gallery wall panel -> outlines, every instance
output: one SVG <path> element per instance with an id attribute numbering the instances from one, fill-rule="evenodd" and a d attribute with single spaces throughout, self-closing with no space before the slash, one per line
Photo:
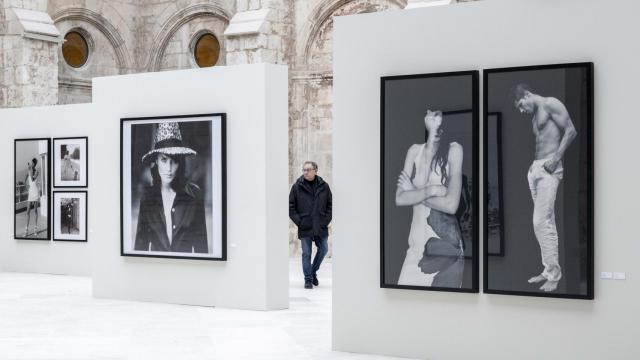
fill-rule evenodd
<path id="1" fill-rule="evenodd" d="M 100 297 L 261 310 L 287 308 L 288 304 L 287 185 L 288 172 L 287 127 L 287 67 L 271 65 L 247 65 L 119 76 L 94 79 L 93 100 L 97 115 L 91 121 L 102 128 L 102 136 L 92 139 L 92 146 L 102 152 L 95 154 L 93 169 L 101 166 L 100 173 L 91 177 L 93 188 L 103 189 L 92 194 L 92 214 L 104 207 L 95 231 L 103 238 L 93 246 L 93 295 Z M 119 146 L 121 118 L 192 115 L 226 113 L 226 205 L 222 210 L 226 214 L 227 234 L 226 261 L 210 261 L 193 259 L 122 257 L 120 246 L 120 206 L 119 191 L 120 181 Z"/>
<path id="2" fill-rule="evenodd" d="M 6 156 L 8 167 L 0 176 L 0 200 L 5 204 L 0 209 L 0 270 L 7 271 L 93 276 L 93 295 L 98 297 L 261 310 L 288 308 L 288 226 L 287 67 L 261 64 L 253 65 L 186 70 L 111 77 L 94 79 L 93 104 L 70 105 L 0 110 L 0 148 Z M 226 194 L 227 204 L 221 208 L 226 218 L 226 261 L 216 261 L 158 258 L 121 257 L 120 224 L 120 118 L 199 114 L 226 113 Z M 87 242 L 69 241 L 14 240 L 13 223 L 14 172 L 13 167 L 14 138 L 55 138 L 88 136 L 89 185 L 87 197 L 88 217 Z"/>
<path id="3" fill-rule="evenodd" d="M 74 242 L 31 240 L 14 240 L 13 228 L 14 214 L 13 197 L 14 171 L 4 171 L 0 177 L 0 185 L 5 191 L 0 192 L 0 201 L 8 205 L 0 207 L 0 227 L 2 234 L 0 241 L 0 267 L 1 271 L 90 276 L 92 264 L 90 246 L 93 230 L 90 224 L 88 230 L 88 242 Z M 48 138 L 78 136 L 96 137 L 100 135 L 100 129 L 89 125 L 94 112 L 90 104 L 4 109 L 0 109 L 0 120 L 2 127 L 0 134 L 0 147 L 5 155 L 8 163 L 11 164 L 14 151 L 13 147 L 14 139 L 25 138 Z M 49 207 L 47 212 L 41 211 L 40 217 L 53 217 L 53 208 Z M 25 232 L 24 225 L 16 230 L 20 236 Z M 56 191 L 51 181 L 49 188 Z M 24 154 L 19 154 L 18 158 L 22 159 Z M 44 224 L 38 224 L 41 230 Z M 33 232 L 33 224 L 29 227 Z"/>
<path id="4" fill-rule="evenodd" d="M 337 350 L 422 358 L 455 359 L 599 359 L 603 358 L 632 359 L 640 357 L 630 316 L 640 313 L 640 308 L 634 300 L 640 293 L 640 285 L 633 275 L 639 271 L 640 243 L 636 239 L 640 171 L 633 151 L 640 125 L 635 119 L 635 85 L 640 79 L 636 64 L 640 51 L 632 45 L 640 28 L 635 19 L 640 4 L 632 0 L 605 2 L 570 0 L 485 0 L 445 6 L 342 17 L 335 19 L 334 66 L 334 196 L 336 200 L 334 223 L 336 229 L 333 291 L 333 347 Z M 593 301 L 508 296 L 482 293 L 478 294 L 443 293 L 379 288 L 380 260 L 379 184 L 380 124 L 379 82 L 382 76 L 416 74 L 575 62 L 594 62 L 594 136 L 594 252 L 595 280 Z M 601 271 L 627 272 L 627 281 L 597 279 Z M 498 254 L 509 249 L 499 242 L 490 244 L 492 253 Z M 528 339 L 544 339 L 541 343 L 525 346 Z M 518 141 L 533 142 L 529 133 Z"/>

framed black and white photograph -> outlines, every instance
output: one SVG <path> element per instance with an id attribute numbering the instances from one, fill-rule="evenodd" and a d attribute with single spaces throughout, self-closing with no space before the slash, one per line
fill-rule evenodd
<path id="1" fill-rule="evenodd" d="M 484 292 L 488 293 L 584 299 L 593 299 L 593 63 L 573 63 L 565 64 L 492 69 L 484 71 L 484 149 L 486 156 L 484 164 L 484 216 L 485 220 L 484 235 Z"/>
<path id="2" fill-rule="evenodd" d="M 226 114 L 204 114 L 121 119 L 121 256 L 163 257 L 210 260 L 226 260 L 225 129 Z"/>
<path id="3" fill-rule="evenodd" d="M 83 188 L 88 186 L 88 137 L 73 137 L 69 138 L 53 138 L 53 187 L 79 188 Z"/>
<path id="4" fill-rule="evenodd" d="M 478 153 L 477 149 L 479 137 L 478 71 L 458 72 L 381 77 L 381 223 L 380 286 L 386 288 L 470 292 L 478 292 Z"/>
<path id="5" fill-rule="evenodd" d="M 87 191 L 53 191 L 53 241 L 70 241 L 87 242 L 87 221 L 88 217 L 87 200 Z"/>
<path id="6" fill-rule="evenodd" d="M 50 159 L 49 155 L 51 146 L 49 138 L 38 138 L 34 139 L 15 139 L 14 144 L 14 239 L 51 240 L 50 227 L 50 216 L 49 212 L 50 206 Z"/>

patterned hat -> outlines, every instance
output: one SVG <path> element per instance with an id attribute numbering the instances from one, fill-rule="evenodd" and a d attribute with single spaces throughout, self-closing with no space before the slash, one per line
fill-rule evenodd
<path id="1" fill-rule="evenodd" d="M 144 163 L 150 161 L 155 157 L 151 156 L 160 153 L 168 155 L 181 155 L 185 156 L 190 155 L 197 155 L 196 151 L 183 145 L 182 138 L 178 122 L 167 122 L 158 124 L 154 138 L 152 150 L 143 156 L 142 161 Z"/>

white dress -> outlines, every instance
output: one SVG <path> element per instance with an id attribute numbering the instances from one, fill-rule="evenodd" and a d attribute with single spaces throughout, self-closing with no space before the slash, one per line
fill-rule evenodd
<path id="1" fill-rule="evenodd" d="M 29 187 L 28 192 L 28 201 L 39 201 L 40 196 L 38 187 L 37 183 L 38 182 L 33 180 L 31 174 L 29 174 L 28 179 L 28 183 Z"/>
<path id="2" fill-rule="evenodd" d="M 413 213 L 411 227 L 408 241 L 409 245 L 398 281 L 398 285 L 425 286 L 431 286 L 434 278 L 439 273 L 424 274 L 418 264 L 422 258 L 427 241 L 432 238 L 440 238 L 433 228 L 428 224 L 427 220 L 432 209 L 421 203 L 413 206 Z M 424 180 L 426 172 L 430 164 L 426 164 L 424 156 L 426 144 L 423 144 L 414 161 L 415 171 L 415 175 L 412 181 L 415 187 L 421 188 L 430 185 L 442 185 L 442 176 L 438 166 L 432 169 L 426 182 Z M 449 171 L 447 163 L 447 172 Z"/>

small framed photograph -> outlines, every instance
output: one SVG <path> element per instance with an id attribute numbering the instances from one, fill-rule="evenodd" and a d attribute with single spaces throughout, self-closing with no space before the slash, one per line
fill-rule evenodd
<path id="1" fill-rule="evenodd" d="M 380 287 L 387 288 L 465 292 L 478 292 L 479 277 L 478 218 L 479 107 L 478 94 L 479 75 L 477 71 L 382 77 L 381 82 L 381 252 Z"/>
<path id="2" fill-rule="evenodd" d="M 49 154 L 51 145 L 50 138 L 36 138 L 34 139 L 15 139 L 14 144 L 14 238 L 30 240 L 50 240 L 50 183 L 51 179 Z"/>
<path id="3" fill-rule="evenodd" d="M 53 167 L 54 187 L 79 188 L 83 188 L 88 186 L 88 137 L 72 137 L 68 138 L 53 138 Z"/>
<path id="4" fill-rule="evenodd" d="M 53 223 L 53 241 L 70 241 L 87 242 L 87 221 L 88 217 L 87 202 L 87 191 L 53 191 L 53 212 L 54 216 Z"/>
<path id="5" fill-rule="evenodd" d="M 484 287 L 484 293 L 582 299 L 593 299 L 594 250 L 593 241 L 593 63 L 573 63 L 492 69 L 484 70 L 484 184 Z"/>
<path id="6" fill-rule="evenodd" d="M 212 260 L 226 260 L 225 133 L 225 114 L 204 114 L 121 119 L 121 256 L 130 256 Z"/>

